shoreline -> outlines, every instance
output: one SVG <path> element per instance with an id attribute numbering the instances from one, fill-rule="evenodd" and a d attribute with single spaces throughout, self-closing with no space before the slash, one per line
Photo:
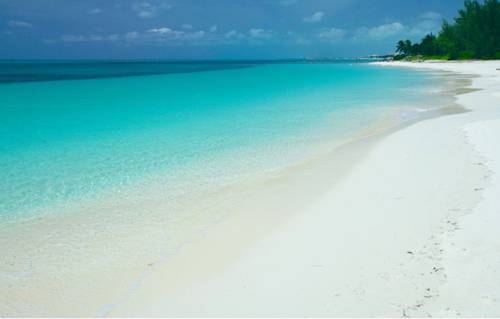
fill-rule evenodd
<path id="1" fill-rule="evenodd" d="M 380 201 L 388 206 L 391 225 L 383 225 L 373 217 L 368 218 L 367 225 L 363 225 L 364 212 L 385 213 L 375 205 L 380 200 L 366 187 L 360 191 L 356 185 L 365 185 L 377 190 L 377 171 L 410 159 L 400 156 L 399 152 L 409 139 L 418 144 L 421 130 L 414 127 L 426 127 L 424 137 L 431 135 L 424 123 L 471 114 L 451 110 L 452 116 L 441 116 L 402 123 L 400 127 L 387 130 L 362 138 L 328 154 L 290 168 L 274 177 L 234 190 L 228 195 L 222 194 L 209 203 L 200 202 L 199 207 L 216 213 L 217 217 L 209 221 L 210 229 L 200 229 L 199 239 L 187 246 L 178 247 L 183 252 L 165 251 L 159 253 L 165 261 L 152 260 L 137 279 L 123 278 L 121 294 L 111 291 L 104 294 L 110 302 L 99 310 L 97 315 L 228 315 L 298 315 L 367 314 L 378 309 L 376 305 L 366 305 L 366 313 L 358 313 L 360 291 L 354 292 L 350 283 L 340 277 L 357 280 L 354 271 L 359 265 L 347 261 L 355 261 L 356 248 L 366 250 L 362 243 L 376 250 L 375 241 L 390 248 L 390 265 L 396 272 L 411 272 L 430 265 L 428 261 L 409 261 L 402 243 L 392 243 L 386 235 L 380 240 L 375 229 L 392 232 L 387 226 L 400 227 L 409 232 L 414 230 L 393 211 L 392 201 L 401 201 L 396 206 L 404 210 L 410 204 L 398 196 Z M 419 297 L 409 286 L 418 284 L 419 278 L 412 278 L 404 287 L 407 294 L 399 306 L 384 304 L 381 314 L 425 314 L 418 308 L 404 302 Z M 417 215 L 409 216 L 414 223 L 433 227 L 431 232 L 417 234 L 418 240 L 402 240 L 414 251 L 428 236 L 438 236 L 435 226 L 441 222 L 428 215 L 432 223 Z M 77 304 L 58 305 L 56 314 L 71 315 L 78 314 L 93 315 L 94 300 L 82 300 Z M 479 176 L 485 173 L 483 168 L 456 163 L 454 173 L 462 167 L 473 179 L 469 184 L 484 186 Z M 371 289 L 374 297 L 378 298 L 376 289 L 400 289 L 396 283 L 389 284 L 379 278 L 374 281 L 367 280 L 365 292 Z M 474 156 L 463 143 L 462 136 L 455 136 L 454 145 L 461 149 L 455 153 L 470 160 Z M 140 241 L 141 235 L 129 231 L 154 229 L 145 225 L 121 231 L 120 235 L 129 242 L 134 235 Z M 374 269 L 363 274 L 380 275 L 380 265 L 377 255 L 370 255 L 366 265 L 374 264 Z M 478 191 L 470 197 L 456 199 L 472 209 L 479 201 Z M 392 176 L 394 187 L 416 191 L 402 178 Z M 355 237 L 360 228 L 368 231 L 375 243 L 368 243 Z M 433 294 L 440 286 L 439 278 L 426 278 L 432 287 Z M 329 281 L 337 282 L 336 289 L 347 292 L 331 293 L 330 288 L 324 284 Z M 55 308 L 50 310 L 52 296 L 48 294 L 45 302 L 47 314 L 54 314 Z M 402 176 L 411 177 L 418 173 L 400 167 Z M 70 300 L 83 293 L 67 287 Z M 113 269 L 100 269 L 96 264 L 97 279 Z M 453 211 L 453 216 L 437 215 L 450 218 L 452 224 L 462 215 Z M 351 248 L 339 245 L 347 238 L 354 240 Z M 428 177 L 426 171 L 420 172 L 421 166 L 410 157 L 416 170 Z M 225 219 L 224 211 L 237 211 L 237 215 Z M 385 191 L 382 186 L 379 196 L 398 191 L 392 188 Z M 322 261 L 310 265 L 307 258 L 311 256 Z M 68 230 L 79 231 L 78 220 Z M 303 296 L 304 286 L 315 292 Z M 345 260 L 337 267 L 336 262 L 337 256 Z M 402 271 L 396 265 L 402 262 L 407 264 Z M 302 301 L 290 307 L 288 300 Z M 450 174 L 450 179 L 459 184 L 460 180 Z M 330 245 L 314 237 L 321 235 Z M 346 214 L 354 214 L 360 221 L 354 220 Z M 132 249 L 142 249 L 139 241 Z M 335 255 L 328 251 L 336 246 Z M 280 274 L 280 268 L 286 269 L 285 274 Z M 290 246 L 299 247 L 295 253 Z M 318 285 L 310 288 L 310 281 Z M 268 275 L 274 269 L 276 276 Z M 443 157 L 452 155 L 442 152 Z M 404 233 L 400 230 L 391 235 Z M 441 208 L 446 205 L 438 201 Z M 382 297 L 398 299 L 387 295 Z M 451 171 L 444 165 L 443 170 Z"/>
<path id="2" fill-rule="evenodd" d="M 112 287 L 115 283 L 112 270 L 94 269 L 95 273 L 85 278 L 93 280 L 103 281 L 112 280 L 93 298 L 86 298 L 77 304 L 73 303 L 62 305 L 51 295 L 38 292 L 36 307 L 43 306 L 48 308 L 41 314 L 48 315 L 64 315 L 69 316 L 75 313 L 92 316 L 103 316 L 112 314 L 116 307 L 114 303 L 135 290 L 149 276 L 152 268 L 161 267 L 163 263 L 170 263 L 170 257 L 176 258 L 179 252 L 189 256 L 193 243 L 195 251 L 200 246 L 210 246 L 211 241 L 204 243 L 206 234 L 214 234 L 221 230 L 223 237 L 214 240 L 225 240 L 232 231 L 233 224 L 253 224 L 257 231 L 235 234 L 238 238 L 237 244 L 229 248 L 230 252 L 212 259 L 212 266 L 202 269 L 200 274 L 191 277 L 199 278 L 225 267 L 225 262 L 234 260 L 257 239 L 271 233 L 292 216 L 305 209 L 317 197 L 315 191 L 328 189 L 347 174 L 355 163 L 365 156 L 376 141 L 420 119 L 414 118 L 404 121 L 395 126 L 388 123 L 377 125 L 363 133 L 359 132 L 349 140 L 325 154 L 320 154 L 270 175 L 239 186 L 230 188 L 229 197 L 224 193 L 207 201 L 201 199 L 197 210 L 208 209 L 216 216 L 208 216 L 201 222 L 194 216 L 188 216 L 187 223 L 193 222 L 204 227 L 211 227 L 202 230 L 184 243 L 170 251 L 162 252 L 160 256 L 147 263 L 148 258 L 142 260 L 148 264 L 143 271 L 127 272 L 128 277 L 120 276 L 120 288 Z M 79 234 L 81 224 L 86 229 L 106 228 L 107 224 L 117 223 L 121 225 L 126 223 L 107 218 L 106 221 L 90 219 L 81 214 L 61 216 L 61 215 L 46 216 L 30 219 L 5 231 L 2 238 L 13 238 L 16 233 L 25 233 L 30 231 L 30 238 L 19 238 L 15 246 L 26 241 L 25 248 L 29 246 L 33 238 L 59 242 L 60 238 L 49 237 L 52 232 L 71 240 L 66 246 L 86 246 L 68 234 Z M 77 257 L 76 262 L 83 262 L 83 258 L 92 258 L 93 256 L 66 255 L 65 249 L 47 252 L 40 257 L 48 260 L 37 265 L 48 265 L 58 263 L 57 258 L 61 257 L 61 265 L 69 258 Z M 138 250 L 144 244 L 143 233 L 156 230 L 145 224 L 129 230 L 141 230 L 141 234 L 129 234 L 121 232 L 110 233 L 130 243 L 132 236 L 139 239 L 138 246 L 128 248 Z M 65 289 L 65 297 L 71 300 L 76 298 L 81 292 L 70 287 L 74 285 L 80 289 L 85 288 L 86 283 L 71 279 Z M 53 278 L 53 282 L 42 281 L 38 283 L 50 287 L 53 283 L 55 292 L 64 284 L 60 278 Z M 87 311 L 103 300 L 113 300 L 113 302 L 99 307 L 97 313 Z M 69 229 L 65 232 L 54 231 L 50 229 L 56 221 Z M 261 216 L 255 221 L 253 211 L 269 212 L 275 210 L 272 216 Z M 114 244 L 121 239 L 112 239 L 109 235 L 97 242 L 109 242 L 109 246 Z M 237 211 L 234 216 L 226 217 L 218 211 Z M 20 293 L 16 298 L 22 298 L 23 291 L 13 290 L 14 295 L 6 295 L 6 299 Z M 40 314 L 40 309 L 32 311 L 22 311 L 23 315 Z M 443 116 L 433 111 L 429 111 L 430 116 Z M 179 268 L 181 272 L 187 265 L 181 262 Z M 294 201 L 290 196 L 293 192 L 298 194 Z M 84 210 L 85 206 L 80 208 L 74 204 L 75 210 Z M 27 270 L 21 268 L 20 279 Z M 393 123 L 393 118 L 383 121 Z M 86 238 L 79 236 L 81 242 Z M 2 313 L 11 313 L 0 309 Z M 193 278 L 186 278 L 190 283 Z M 281 207 L 287 201 L 286 207 Z M 220 241 L 220 246 L 226 245 Z M 174 258 L 174 264 L 179 264 Z M 107 263 L 99 266 L 106 267 Z M 232 225 L 227 228 L 226 223 Z M 186 227 L 180 226 L 182 231 Z M 330 170 L 333 165 L 336 169 Z"/>
<path id="3" fill-rule="evenodd" d="M 89 202 L 106 202 L 105 205 L 113 205 L 112 201 L 107 199 L 114 197 L 114 201 L 124 202 L 128 197 L 135 196 L 139 193 L 154 193 L 157 189 L 165 193 L 165 189 L 169 188 L 166 195 L 170 197 L 179 197 L 188 192 L 192 192 L 194 184 L 202 192 L 208 193 L 213 190 L 215 181 L 218 187 L 236 183 L 236 179 L 252 178 L 260 174 L 259 178 L 263 178 L 284 168 L 330 151 L 334 148 L 353 139 L 353 135 L 376 129 L 384 129 L 390 121 L 398 123 L 402 119 L 397 119 L 396 108 L 412 108 L 411 104 L 403 107 L 390 103 L 379 103 L 375 105 L 383 105 L 387 110 L 382 109 L 378 106 L 371 110 L 356 111 L 364 114 L 364 122 L 354 117 L 359 123 L 355 124 L 344 124 L 339 122 L 350 122 L 335 120 L 338 114 L 331 117 L 326 115 L 313 129 L 304 129 L 293 137 L 296 141 L 276 138 L 272 141 L 266 140 L 266 145 L 260 145 L 208 155 L 198 161 L 192 161 L 187 165 L 159 170 L 148 171 L 143 175 L 123 171 L 127 179 L 123 183 L 112 180 L 108 183 L 102 183 L 96 182 L 97 186 L 94 190 L 83 189 L 81 193 L 70 190 L 67 192 L 74 194 L 67 197 L 53 198 L 48 197 L 47 201 L 18 198 L 10 199 L 5 199 L 0 218 L 0 228 L 9 223 L 23 222 L 32 219 L 37 219 L 53 213 L 63 211 L 67 205 L 70 211 L 78 210 L 78 206 L 86 206 L 91 209 Z M 30 205 L 18 206 L 8 204 L 25 201 Z M 5 188 L 22 189 L 19 185 L 12 183 Z M 78 181 L 61 181 L 71 185 L 78 185 Z M 100 181 L 102 179 L 98 176 L 86 184 L 92 185 L 94 180 Z M 233 158 L 239 158 L 242 163 L 234 164 Z M 38 156 L 27 152 L 26 158 Z M 266 154 L 260 157 L 252 158 L 253 154 Z M 265 153 L 277 153 L 277 156 L 272 157 Z M 211 176 L 202 176 L 206 172 L 210 172 Z M 165 181 L 171 185 L 164 187 Z M 209 186 L 203 189 L 200 185 Z M 245 162 L 246 157 L 252 159 Z M 13 176 L 22 174 L 15 172 Z M 106 160 L 105 162 L 113 162 L 113 160 Z M 100 145 L 93 145 L 90 149 Z M 280 145 L 294 145 L 289 147 Z M 216 176 L 221 174 L 223 178 Z"/>
<path id="4" fill-rule="evenodd" d="M 476 252 L 467 233 L 460 233 L 469 225 L 465 218 L 475 218 L 483 213 L 477 209 L 486 201 L 496 201 L 485 196 L 484 188 L 492 194 L 490 177 L 499 172 L 476 163 L 483 163 L 483 153 L 477 152 L 477 140 L 467 139 L 467 134 L 483 137 L 479 121 L 495 112 L 491 88 L 496 83 L 473 67 L 461 73 L 479 73 L 480 77 L 473 79 L 472 87 L 481 90 L 457 95 L 457 102 L 471 111 L 422 121 L 390 134 L 374 146 L 366 158 L 361 159 L 342 181 L 304 210 L 292 216 L 271 233 L 258 239 L 235 260 L 209 275 L 206 271 L 206 263 L 218 259 L 223 252 L 213 251 L 228 249 L 227 239 L 238 239 L 240 228 L 250 226 L 243 220 L 240 224 L 228 223 L 214 236 L 191 248 L 175 265 L 159 270 L 143 283 L 142 288 L 125 304 L 111 312 L 110 316 L 131 315 L 202 315 L 206 316 L 277 315 L 319 315 L 366 316 L 371 315 L 398 316 L 453 315 L 478 316 L 500 314 L 500 305 L 496 298 L 500 292 L 497 286 L 482 292 L 491 294 L 485 299 L 490 306 L 468 297 L 468 286 L 474 285 L 480 289 L 492 282 L 498 282 L 493 266 L 499 254 L 493 251 L 483 251 L 490 263 L 486 266 L 474 265 L 467 273 L 483 272 L 484 281 L 478 283 L 475 277 L 462 276 L 465 265 L 454 260 L 464 247 L 458 247 L 452 238 L 459 233 L 471 259 Z M 191 278 L 185 288 L 172 294 L 166 285 L 175 281 L 179 276 Z M 472 106 L 477 100 L 488 105 L 478 109 Z M 490 239 L 495 240 L 494 227 L 490 225 Z M 197 271 L 203 274 L 192 281 L 191 275 Z M 474 235 L 481 237 L 482 232 L 475 230 Z M 472 125 L 469 129 L 463 130 L 464 125 Z"/>

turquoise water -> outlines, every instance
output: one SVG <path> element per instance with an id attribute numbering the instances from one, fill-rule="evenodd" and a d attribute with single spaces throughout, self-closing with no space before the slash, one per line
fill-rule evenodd
<path id="1" fill-rule="evenodd" d="M 175 192 L 178 184 L 172 176 L 182 174 L 187 186 L 191 178 L 204 179 L 216 185 L 219 180 L 239 177 L 226 164 L 237 166 L 242 176 L 296 161 L 300 149 L 335 138 L 343 132 L 362 129 L 379 118 L 385 112 L 409 105 L 423 106 L 422 90 L 433 85 L 433 79 L 425 73 L 399 69 L 373 67 L 367 64 L 335 63 L 310 64 L 306 63 L 236 63 L 189 65 L 148 63 L 144 66 L 127 63 L 73 63 L 67 68 L 42 62 L 20 65 L 5 62 L 0 64 L 0 74 L 4 82 L 0 86 L 0 219 L 9 220 L 36 216 L 38 209 L 85 198 L 89 200 L 101 192 L 142 185 L 159 178 L 168 190 Z"/>

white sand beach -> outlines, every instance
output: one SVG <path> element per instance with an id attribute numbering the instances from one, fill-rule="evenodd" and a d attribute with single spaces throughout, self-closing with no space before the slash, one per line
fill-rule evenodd
<path id="1" fill-rule="evenodd" d="M 84 0 L 0 0 L 0 318 L 500 318 L 500 0 L 258 0 Z"/>
<path id="2" fill-rule="evenodd" d="M 308 205 L 294 210 L 293 198 L 288 197 L 291 215 L 282 216 L 286 203 L 280 192 L 286 191 L 277 184 L 274 195 L 268 195 L 267 199 L 276 205 L 276 215 L 268 216 L 274 227 L 264 226 L 263 220 L 273 211 L 258 212 L 259 203 L 250 204 L 253 209 L 217 226 L 206 237 L 151 273 L 132 295 L 110 309 L 107 315 L 248 316 L 500 316 L 500 236 L 497 230 L 500 224 L 500 149 L 497 144 L 500 133 L 500 61 L 487 62 L 439 63 L 380 63 L 380 67 L 406 67 L 442 70 L 475 76 L 472 83 L 473 90 L 465 91 L 457 97 L 457 102 L 469 111 L 422 121 L 382 137 L 371 146 L 353 145 L 346 156 L 338 153 L 321 166 L 324 179 L 333 177 L 327 168 L 338 171 L 337 182 L 331 184 L 328 192 L 312 198 Z M 322 180 L 315 170 L 306 171 L 306 178 Z M 287 194 L 295 189 L 291 182 Z"/>
<path id="3" fill-rule="evenodd" d="M 500 233 L 500 148 L 497 143 L 500 132 L 500 61 L 482 62 L 416 63 L 378 63 L 378 67 L 406 67 L 447 71 L 473 80 L 470 88 L 460 88 L 454 110 L 443 110 L 443 115 L 361 138 L 340 148 L 268 178 L 191 204 L 212 219 L 199 222 L 194 214 L 178 221 L 155 215 L 148 219 L 125 214 L 124 203 L 103 203 L 104 219 L 96 219 L 84 214 L 88 207 L 75 205 L 75 214 L 53 218 L 49 216 L 3 231 L 0 237 L 0 248 L 6 261 L 0 270 L 0 283 L 6 283 L 0 294 L 0 315 L 13 316 L 368 316 L 500 316 Z M 168 239 L 162 228 L 167 222 L 179 227 L 179 234 L 189 222 L 202 235 L 173 251 L 156 251 Z M 152 202 L 151 210 L 162 203 Z M 127 267 L 121 262 L 133 260 Z M 161 255 L 161 260 L 150 258 Z"/>

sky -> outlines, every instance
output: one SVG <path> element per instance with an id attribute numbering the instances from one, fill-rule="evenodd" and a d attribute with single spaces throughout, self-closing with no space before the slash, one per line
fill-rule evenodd
<path id="1" fill-rule="evenodd" d="M 430 32 L 437 32 L 443 19 L 451 20 L 464 3 L 458 0 L 122 0 L 0 0 L 0 59 L 270 59 L 293 58 L 355 57 L 376 54 L 393 53 L 396 42 L 401 39 L 417 40 Z"/>

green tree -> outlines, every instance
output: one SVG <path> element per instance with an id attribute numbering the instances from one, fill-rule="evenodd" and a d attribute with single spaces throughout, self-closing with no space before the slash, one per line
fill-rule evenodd
<path id="1" fill-rule="evenodd" d="M 412 55 L 432 56 L 435 55 L 445 55 L 452 59 L 469 58 L 485 59 L 500 58 L 500 4 L 499 0 L 485 0 L 482 3 L 476 0 L 466 0 L 464 3 L 464 8 L 459 11 L 457 16 L 451 24 L 444 20 L 441 29 L 437 36 L 430 34 L 426 35 L 419 43 L 407 45 L 408 40 L 398 42 L 398 53 L 405 56 Z"/>
<path id="2" fill-rule="evenodd" d="M 404 41 L 402 40 L 398 42 L 396 52 L 400 55 L 406 56 L 411 54 L 412 52 L 412 48 L 413 46 L 410 40 L 406 40 Z"/>
<path id="3" fill-rule="evenodd" d="M 441 30 L 438 35 L 437 40 L 437 46 L 441 54 L 446 54 L 452 59 L 458 58 L 459 49 L 457 46 L 458 41 L 454 27 L 450 25 L 447 21 L 443 21 L 441 28 Z"/>
<path id="4" fill-rule="evenodd" d="M 432 55 L 436 55 L 440 53 L 440 51 L 437 44 L 437 40 L 436 36 L 431 33 L 431 34 L 426 35 L 422 40 L 419 46 L 419 53 L 422 55 L 427 56 Z"/>

